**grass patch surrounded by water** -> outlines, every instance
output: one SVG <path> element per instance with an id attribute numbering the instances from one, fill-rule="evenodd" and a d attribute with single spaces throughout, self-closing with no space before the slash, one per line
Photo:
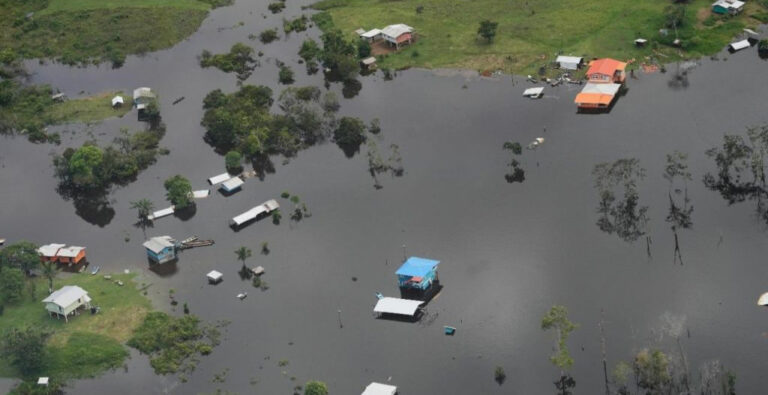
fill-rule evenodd
<path id="1" fill-rule="evenodd" d="M 83 311 L 79 316 L 71 317 L 68 323 L 48 315 L 41 300 L 47 296 L 47 280 L 40 278 L 31 280 L 35 285 L 34 296 L 26 292 L 23 300 L 19 303 L 5 306 L 3 314 L 0 318 L 0 333 L 12 328 L 31 326 L 54 332 L 46 344 L 46 363 L 41 374 L 62 379 L 94 376 L 106 369 L 120 366 L 128 354 L 123 344 L 128 340 L 150 310 L 150 303 L 136 287 L 133 274 L 125 274 L 113 275 L 111 280 L 105 280 L 102 275 L 92 276 L 88 274 L 74 274 L 54 281 L 54 290 L 64 285 L 77 285 L 88 291 L 94 305 L 100 306 L 101 310 L 97 315 L 91 315 L 89 311 Z M 18 377 L 19 373 L 0 356 L 0 377 Z M 124 282 L 124 286 L 116 285 L 117 280 Z"/>
<path id="2" fill-rule="evenodd" d="M 122 65 L 126 55 L 150 52 L 170 47 L 195 32 L 212 7 L 232 4 L 233 0 L 109 0 L 105 1 L 95 0 L 0 0 L 0 47 L 11 49 L 24 58 L 50 58 L 69 64 L 110 61 L 117 66 Z"/>
<path id="3" fill-rule="evenodd" d="M 693 0 L 686 7 L 686 13 L 678 34 L 682 41 L 682 52 L 669 46 L 676 37 L 673 28 L 666 37 L 658 33 L 665 23 L 665 8 L 672 3 L 668 0 L 616 0 L 608 2 L 596 0 L 542 0 L 534 2 L 523 0 L 500 2 L 492 0 L 476 0 L 469 2 L 438 0 L 371 1 L 367 0 L 323 0 L 312 7 L 325 12 L 314 18 L 321 29 L 338 28 L 351 38 L 355 38 L 354 29 L 382 28 L 388 24 L 405 23 L 415 28 L 419 39 L 413 46 L 380 60 L 380 66 L 389 68 L 424 67 L 455 67 L 483 70 L 499 69 L 511 72 L 532 72 L 553 59 L 557 52 L 581 56 L 641 60 L 655 51 L 663 53 L 662 63 L 682 57 L 695 57 L 712 54 L 722 49 L 743 27 L 756 25 L 757 21 L 750 16 L 764 10 L 759 4 L 748 3 L 745 13 L 736 17 L 714 17 L 705 25 L 702 18 L 710 17 L 711 0 Z M 477 36 L 479 22 L 485 19 L 498 22 L 497 35 L 489 44 Z M 635 47 L 633 41 L 640 36 L 652 42 L 644 48 Z M 419 14 L 417 7 L 424 7 Z"/>
<path id="4" fill-rule="evenodd" d="M 132 99 L 123 92 L 105 92 L 84 98 L 68 100 L 58 103 L 54 103 L 46 109 L 47 117 L 53 124 L 70 123 L 82 123 L 93 122 L 115 117 L 121 117 L 132 110 Z M 111 104 L 111 99 L 116 95 L 121 95 L 125 102 L 120 108 L 113 108 Z"/>

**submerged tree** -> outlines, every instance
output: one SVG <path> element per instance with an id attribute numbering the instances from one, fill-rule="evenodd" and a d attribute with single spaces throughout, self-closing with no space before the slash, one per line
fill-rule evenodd
<path id="1" fill-rule="evenodd" d="M 511 151 L 513 155 L 512 156 L 507 166 L 510 168 L 510 172 L 504 175 L 506 181 L 509 183 L 522 182 L 525 180 L 525 173 L 516 157 L 522 154 L 522 145 L 518 142 L 508 142 L 503 143 L 503 149 Z"/>
<path id="2" fill-rule="evenodd" d="M 154 208 L 154 204 L 149 199 L 143 198 L 139 200 L 131 202 L 130 205 L 131 209 L 136 209 L 138 216 L 138 221 L 136 225 L 141 228 L 144 233 L 147 227 L 151 225 L 151 222 L 148 217 Z"/>
<path id="3" fill-rule="evenodd" d="M 242 266 L 239 273 L 242 279 L 246 279 L 250 278 L 250 274 L 251 272 L 247 269 L 246 264 L 247 259 L 252 256 L 252 250 L 244 246 L 240 246 L 235 252 L 237 259 L 242 262 Z"/>
<path id="4" fill-rule="evenodd" d="M 724 134 L 722 147 L 714 147 L 706 151 L 707 156 L 714 159 L 717 169 L 716 174 L 708 173 L 704 175 L 703 182 L 708 189 L 719 192 L 729 205 L 748 200 L 756 200 L 756 212 L 761 219 L 768 224 L 768 207 L 765 200 L 768 195 L 768 190 L 766 186 L 766 172 L 764 159 L 768 151 L 768 125 L 747 128 L 747 136 Z"/>
<path id="5" fill-rule="evenodd" d="M 559 305 L 554 305 L 542 319 L 541 324 L 542 330 L 554 330 L 556 334 L 555 349 L 555 354 L 550 357 L 550 361 L 560 369 L 560 377 L 555 381 L 555 385 L 558 390 L 558 394 L 563 395 L 571 394 L 570 389 L 576 386 L 575 380 L 566 371 L 572 367 L 574 361 L 569 352 L 567 345 L 569 334 L 579 326 L 571 322 L 567 317 L 568 313 L 566 307 Z"/>
<path id="6" fill-rule="evenodd" d="M 175 175 L 165 181 L 164 185 L 167 192 L 167 199 L 174 205 L 177 210 L 186 208 L 195 204 L 192 195 L 192 189 L 189 180 L 180 175 Z"/>
<path id="7" fill-rule="evenodd" d="M 598 227 L 603 231 L 610 234 L 615 233 L 623 240 L 631 242 L 646 234 L 648 218 L 647 213 L 648 207 L 639 205 L 639 195 L 637 191 L 637 182 L 645 177 L 645 170 L 641 168 L 637 159 L 633 158 L 597 164 L 594 168 L 592 173 L 595 179 L 595 186 L 601 196 L 597 212 L 601 215 L 597 222 Z M 616 192 L 621 192 L 623 196 L 617 200 Z M 646 241 L 650 246 L 650 239 L 646 237 Z"/>
<path id="8" fill-rule="evenodd" d="M 692 225 L 691 216 L 693 209 L 688 196 L 687 182 L 692 179 L 691 174 L 688 170 L 687 162 L 687 154 L 675 151 L 671 154 L 667 154 L 667 164 L 665 168 L 664 177 L 669 183 L 668 195 L 670 204 L 669 211 L 665 221 L 670 224 L 672 230 L 674 235 L 675 248 L 673 262 L 679 261 L 682 266 L 683 261 L 679 246 L 678 229 L 689 229 Z"/>
<path id="9" fill-rule="evenodd" d="M 378 179 L 378 174 L 387 173 L 394 177 L 401 177 L 404 173 L 404 169 L 402 165 L 402 159 L 399 152 L 399 147 L 395 144 L 391 144 L 390 147 L 391 152 L 389 158 L 385 159 L 383 158 L 378 150 L 377 144 L 372 140 L 368 140 L 367 147 L 367 155 L 369 172 L 374 181 L 374 188 L 379 189 L 383 188 Z"/>

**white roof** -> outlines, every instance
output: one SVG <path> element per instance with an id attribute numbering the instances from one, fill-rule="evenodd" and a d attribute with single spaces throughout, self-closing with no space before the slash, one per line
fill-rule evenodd
<path id="1" fill-rule="evenodd" d="M 767 306 L 768 304 L 768 291 L 760 296 L 757 302 L 757 304 L 763 306 Z"/>
<path id="2" fill-rule="evenodd" d="M 209 184 L 214 185 L 230 179 L 232 177 L 226 172 L 209 178 L 208 180 Z"/>
<path id="3" fill-rule="evenodd" d="M 165 236 L 153 237 L 142 244 L 145 248 L 150 250 L 155 253 L 159 253 L 164 249 L 168 247 L 174 247 L 173 239 L 169 236 Z"/>
<path id="4" fill-rule="evenodd" d="M 411 316 L 415 314 L 420 305 L 424 303 L 424 301 L 403 299 L 391 297 L 385 297 L 379 300 L 374 308 L 374 312 L 379 313 L 387 313 Z"/>
<path id="5" fill-rule="evenodd" d="M 732 42 L 729 46 L 735 51 L 736 51 L 750 47 L 750 44 L 748 40 L 744 40 L 733 43 Z"/>
<path id="6" fill-rule="evenodd" d="M 544 89 L 543 87 L 532 87 L 534 88 L 529 88 L 524 91 L 523 96 L 527 97 L 530 96 L 538 96 L 542 94 Z"/>
<path id="7" fill-rule="evenodd" d="M 232 219 L 233 223 L 238 226 L 255 218 L 259 215 L 279 208 L 279 204 L 273 199 L 272 199 L 262 204 L 249 210 L 244 213 L 237 216 Z"/>
<path id="8" fill-rule="evenodd" d="M 381 30 L 381 33 L 387 36 L 391 37 L 396 38 L 405 33 L 409 33 L 413 32 L 413 28 L 407 25 L 403 24 L 396 24 L 387 26 Z"/>
<path id="9" fill-rule="evenodd" d="M 581 63 L 583 59 L 582 57 L 568 56 L 559 56 L 555 59 L 557 63 L 572 63 L 577 64 Z"/>
<path id="10" fill-rule="evenodd" d="M 59 256 L 73 258 L 77 256 L 82 250 L 85 250 L 85 247 L 71 246 L 68 247 L 59 249 L 57 256 L 58 255 Z"/>
<path id="11" fill-rule="evenodd" d="M 146 103 L 140 103 L 136 105 L 136 107 L 138 110 L 142 110 L 146 108 L 147 107 Z"/>
<path id="12" fill-rule="evenodd" d="M 364 65 L 370 65 L 376 62 L 376 58 L 372 56 L 367 58 L 366 58 L 361 61 Z"/>
<path id="13" fill-rule="evenodd" d="M 113 106 L 119 103 L 119 104 L 123 104 L 124 102 L 124 101 L 123 97 L 118 95 L 112 98 L 111 102 Z"/>
<path id="14" fill-rule="evenodd" d="M 69 307 L 72 303 L 81 298 L 84 297 L 86 302 L 92 300 L 87 296 L 87 292 L 78 286 L 67 285 L 54 292 L 41 302 L 55 304 L 63 308 Z"/>
<path id="15" fill-rule="evenodd" d="M 712 4 L 713 7 L 718 5 L 724 8 L 729 9 L 739 9 L 743 7 L 745 3 L 741 1 L 737 0 L 719 0 Z"/>
<path id="16" fill-rule="evenodd" d="M 393 395 L 397 392 L 397 387 L 395 386 L 373 382 L 369 384 L 361 395 Z"/>
<path id="17" fill-rule="evenodd" d="M 355 30 L 355 33 L 359 35 L 361 35 L 366 32 L 365 29 L 359 28 Z"/>
<path id="18" fill-rule="evenodd" d="M 37 382 L 38 385 L 48 385 L 49 383 L 49 377 L 39 377 L 38 381 Z"/>
<path id="19" fill-rule="evenodd" d="M 210 190 L 206 189 L 204 190 L 199 190 L 193 191 L 193 197 L 196 198 L 205 198 L 209 196 L 210 192 Z"/>
<path id="20" fill-rule="evenodd" d="M 170 206 L 170 207 L 153 212 L 152 214 L 148 216 L 148 219 L 151 220 L 157 219 L 165 216 L 173 214 L 175 210 L 175 206 Z"/>
<path id="21" fill-rule="evenodd" d="M 620 84 L 610 83 L 586 83 L 581 93 L 592 93 L 601 94 L 616 95 L 621 86 Z"/>
<path id="22" fill-rule="evenodd" d="M 638 43 L 645 43 L 649 40 L 642 38 L 638 38 L 633 42 Z"/>
<path id="23" fill-rule="evenodd" d="M 151 90 L 151 88 L 145 87 L 141 87 L 136 89 L 133 91 L 133 99 L 135 100 L 141 97 L 150 97 L 154 99 L 155 95 Z"/>
<path id="24" fill-rule="evenodd" d="M 211 270 L 207 275 L 208 278 L 215 281 L 221 278 L 222 278 L 223 274 L 215 270 Z"/>
<path id="25" fill-rule="evenodd" d="M 65 244 L 61 244 L 53 243 L 52 244 L 44 245 L 38 248 L 38 253 L 46 257 L 52 257 L 56 256 L 56 254 L 61 248 L 65 247 Z"/>
<path id="26" fill-rule="evenodd" d="M 222 183 L 222 187 L 226 189 L 227 190 L 231 191 L 239 187 L 244 184 L 244 181 L 239 177 L 233 177 Z"/>
<path id="27" fill-rule="evenodd" d="M 374 38 L 379 35 L 382 34 L 382 30 L 378 29 L 372 29 L 372 30 L 365 32 L 361 34 L 360 35 L 365 38 Z"/>

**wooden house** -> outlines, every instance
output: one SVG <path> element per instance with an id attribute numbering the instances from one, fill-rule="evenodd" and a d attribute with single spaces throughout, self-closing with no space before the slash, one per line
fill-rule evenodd
<path id="1" fill-rule="evenodd" d="M 413 41 L 413 35 L 414 29 L 408 25 L 402 24 L 396 24 L 387 26 L 381 30 L 381 37 L 393 46 L 399 48 L 403 45 L 410 45 Z"/>
<path id="2" fill-rule="evenodd" d="M 59 249 L 57 256 L 58 257 L 57 261 L 62 264 L 72 265 L 81 263 L 85 259 L 86 247 L 70 246 Z"/>
<path id="3" fill-rule="evenodd" d="M 67 322 L 69 316 L 75 314 L 80 307 L 90 308 L 91 299 L 86 291 L 78 286 L 67 285 L 52 293 L 42 301 L 50 316 L 55 314 L 58 318 L 63 316 Z"/>
<path id="4" fill-rule="evenodd" d="M 57 252 L 66 245 L 64 244 L 51 243 L 43 246 L 39 247 L 37 251 L 41 258 L 41 261 L 46 262 L 57 262 Z"/>
<path id="5" fill-rule="evenodd" d="M 597 83 L 624 83 L 626 78 L 625 69 L 628 63 L 609 58 L 604 58 L 592 61 L 586 74 L 588 82 Z"/>
<path id="6" fill-rule="evenodd" d="M 143 245 L 145 247 L 148 258 L 151 262 L 158 263 L 165 263 L 176 259 L 176 244 L 174 239 L 169 236 L 160 236 L 158 237 L 154 237 L 146 241 Z"/>
<path id="7" fill-rule="evenodd" d="M 617 95 L 621 86 L 620 84 L 612 83 L 596 83 L 588 82 L 574 100 L 578 107 L 584 109 L 606 109 L 610 107 Z"/>

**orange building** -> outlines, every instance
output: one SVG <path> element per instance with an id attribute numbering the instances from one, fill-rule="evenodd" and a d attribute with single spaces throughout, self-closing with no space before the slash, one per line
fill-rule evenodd
<path id="1" fill-rule="evenodd" d="M 85 247 L 72 246 L 66 247 L 65 244 L 58 244 L 54 243 L 52 244 L 44 245 L 38 248 L 38 252 L 43 262 L 53 262 L 70 265 L 74 264 L 78 264 L 84 260 L 86 256 Z"/>
<path id="2" fill-rule="evenodd" d="M 599 83 L 624 83 L 626 78 L 625 69 L 628 63 L 609 58 L 605 58 L 592 61 L 586 74 L 587 76 L 588 82 Z"/>

